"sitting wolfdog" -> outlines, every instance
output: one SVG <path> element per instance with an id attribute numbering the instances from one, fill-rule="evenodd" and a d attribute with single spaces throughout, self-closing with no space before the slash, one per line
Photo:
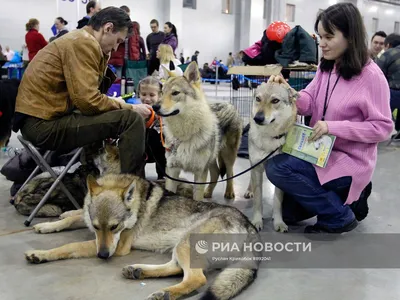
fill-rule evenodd
<path id="1" fill-rule="evenodd" d="M 286 140 L 286 135 L 295 122 L 297 115 L 296 101 L 297 97 L 297 92 L 293 89 L 286 88 L 285 85 L 270 81 L 267 83 L 263 83 L 257 88 L 253 104 L 252 117 L 250 121 L 249 140 L 249 156 L 251 165 L 255 164 L 277 149 L 279 150 L 275 154 L 280 153 L 280 149 Z M 248 189 L 245 195 L 246 199 L 254 196 L 254 210 L 253 223 L 258 230 L 263 229 L 263 213 L 262 196 L 264 166 L 260 165 L 251 170 L 251 177 Z M 287 231 L 288 227 L 283 221 L 282 216 L 282 210 L 283 192 L 276 187 L 273 202 L 273 208 L 274 230 L 282 232 Z"/>
<path id="2" fill-rule="evenodd" d="M 97 180 L 89 175 L 87 183 L 88 189 L 83 210 L 86 224 L 96 235 L 96 239 L 91 241 L 68 244 L 51 250 L 33 250 L 25 252 L 25 257 L 29 262 L 38 263 L 72 258 L 95 257 L 106 259 L 114 255 L 120 256 L 129 254 L 132 248 L 137 249 L 162 252 L 171 251 L 173 256 L 170 262 L 160 265 L 133 264 L 122 269 L 122 273 L 126 278 L 141 280 L 145 278 L 164 277 L 183 274 L 183 282 L 154 293 L 146 299 L 150 300 L 169 299 L 177 299 L 190 293 L 205 285 L 207 281 L 202 268 L 191 268 L 191 248 L 189 240 L 191 234 L 241 234 L 250 235 L 258 238 L 258 232 L 245 215 L 235 208 L 214 203 L 195 201 L 169 193 L 158 185 L 138 177 L 130 175 L 107 175 Z M 255 262 L 246 269 L 242 267 L 224 269 L 209 288 L 202 299 L 231 299 L 253 282 L 256 276 L 259 263 Z M 63 220 L 68 224 L 67 228 L 76 228 L 81 219 L 72 214 Z"/>
<path id="3" fill-rule="evenodd" d="M 165 129 L 167 168 L 166 173 L 173 178 L 177 178 L 182 170 L 193 173 L 195 182 L 206 182 L 208 171 L 210 171 L 211 182 L 216 182 L 220 174 L 222 178 L 226 174 L 228 178 L 233 176 L 233 166 L 235 162 L 240 142 L 242 131 L 242 121 L 237 111 L 231 104 L 225 103 L 209 104 L 201 88 L 201 79 L 197 64 L 193 61 L 185 71 L 184 76 L 176 77 L 171 77 L 164 83 L 162 100 L 152 107 L 158 115 L 162 116 L 166 125 Z M 204 193 L 204 185 L 195 185 L 193 198 L 198 201 L 204 198 L 210 198 L 217 183 L 211 183 Z M 225 197 L 231 199 L 235 198 L 233 180 L 228 180 L 225 192 Z M 177 182 L 166 178 L 166 189 L 175 193 L 177 188 Z"/>

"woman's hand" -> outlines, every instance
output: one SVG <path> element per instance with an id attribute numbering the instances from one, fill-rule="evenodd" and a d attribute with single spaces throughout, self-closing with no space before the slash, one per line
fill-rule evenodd
<path id="1" fill-rule="evenodd" d="M 148 119 L 146 118 L 150 117 L 152 111 L 152 107 L 150 105 L 144 104 L 136 104 L 132 105 L 133 110 L 140 114 L 144 119 Z"/>
<path id="2" fill-rule="evenodd" d="M 329 131 L 327 123 L 324 121 L 318 121 L 313 128 L 313 132 L 311 136 L 310 136 L 308 140 L 311 142 L 313 142 L 317 140 L 322 136 L 329 133 Z"/>
<path id="3" fill-rule="evenodd" d="M 291 88 L 287 81 L 280 75 L 271 75 L 269 78 L 268 82 L 282 84 L 286 85 L 289 88 Z"/>

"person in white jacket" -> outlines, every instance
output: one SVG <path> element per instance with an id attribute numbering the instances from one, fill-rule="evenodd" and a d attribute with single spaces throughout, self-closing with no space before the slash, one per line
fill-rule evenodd
<path id="1" fill-rule="evenodd" d="M 156 53 L 157 57 L 160 61 L 159 76 L 160 79 L 164 79 L 167 74 L 164 73 L 164 68 L 171 72 L 176 76 L 183 76 L 183 70 L 178 66 L 182 64 L 181 63 L 178 59 L 176 59 L 173 53 L 173 50 L 171 46 L 167 44 L 160 44 Z"/>

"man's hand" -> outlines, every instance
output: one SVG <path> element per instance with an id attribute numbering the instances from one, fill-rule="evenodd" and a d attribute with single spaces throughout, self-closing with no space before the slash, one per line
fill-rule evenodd
<path id="1" fill-rule="evenodd" d="M 151 116 L 152 107 L 150 105 L 144 104 L 134 104 L 133 106 L 132 104 L 132 109 L 138 113 L 145 119 L 146 119 Z"/>
<path id="2" fill-rule="evenodd" d="M 313 132 L 311 136 L 310 136 L 308 140 L 311 142 L 317 141 L 321 136 L 329 133 L 329 131 L 327 123 L 324 121 L 318 121 L 313 128 Z"/>

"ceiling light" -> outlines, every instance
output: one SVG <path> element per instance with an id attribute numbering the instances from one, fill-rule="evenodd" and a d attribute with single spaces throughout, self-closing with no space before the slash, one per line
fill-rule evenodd
<path id="1" fill-rule="evenodd" d="M 372 6 L 369 8 L 369 12 L 377 12 L 378 11 L 378 7 L 376 6 Z"/>

